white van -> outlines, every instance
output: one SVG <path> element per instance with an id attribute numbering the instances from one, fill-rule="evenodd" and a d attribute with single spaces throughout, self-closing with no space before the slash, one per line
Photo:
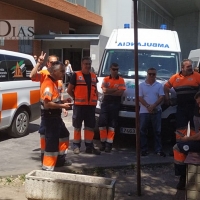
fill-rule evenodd
<path id="1" fill-rule="evenodd" d="M 101 107 L 101 101 L 103 97 L 103 93 L 101 87 L 102 81 L 104 77 L 109 75 L 110 72 L 109 69 L 111 63 L 114 62 L 119 64 L 119 73 L 125 80 L 126 86 L 126 90 L 123 95 L 121 99 L 121 106 L 119 114 L 118 129 L 120 133 L 127 134 L 135 134 L 135 86 L 134 55 L 134 29 L 114 29 L 107 43 L 102 59 L 98 73 L 98 85 L 99 97 L 96 109 L 96 118 L 97 122 L 100 111 Z M 153 67 L 157 69 L 157 80 L 163 84 L 174 74 L 180 71 L 180 57 L 181 51 L 178 37 L 177 32 L 168 30 L 154 29 L 138 29 L 138 58 L 139 62 L 138 67 L 139 83 L 145 80 L 148 68 Z M 163 104 L 162 111 L 163 109 L 162 118 L 168 123 L 175 119 L 176 107 L 175 105 L 170 107 Z M 175 91 L 172 89 L 170 90 L 171 98 L 174 100 L 176 97 Z"/>
<path id="2" fill-rule="evenodd" d="M 196 50 L 191 50 L 189 54 L 188 59 L 192 60 L 193 62 L 193 69 L 195 67 L 199 67 L 200 63 L 200 49 L 194 49 Z"/>
<path id="3" fill-rule="evenodd" d="M 40 84 L 36 82 L 32 82 L 29 77 L 30 73 L 32 69 L 36 64 L 33 56 L 28 55 L 11 51 L 0 50 L 0 130 L 6 129 L 6 131 L 10 136 L 15 137 L 21 137 L 27 134 L 29 122 L 38 119 L 40 116 Z"/>

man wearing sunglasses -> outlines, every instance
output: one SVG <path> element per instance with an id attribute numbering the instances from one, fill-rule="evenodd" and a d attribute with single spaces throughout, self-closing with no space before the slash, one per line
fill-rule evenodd
<path id="1" fill-rule="evenodd" d="M 47 54 L 42 52 L 44 51 L 42 51 L 40 56 L 39 57 L 36 65 L 32 70 L 30 74 L 31 81 L 40 82 L 40 85 L 43 85 L 42 84 L 46 78 L 50 75 L 50 73 L 48 69 L 58 62 L 58 57 L 55 55 L 51 55 L 48 57 L 46 65 L 47 65 L 47 69 L 41 70 L 39 70 L 43 63 L 46 55 Z M 40 134 L 41 153 L 41 162 L 43 162 L 44 152 L 45 147 L 44 146 L 43 144 L 45 144 L 45 130 L 44 119 L 44 112 L 41 108 L 41 121 L 40 126 L 38 131 Z M 67 152 L 69 145 L 69 133 L 68 131 L 64 138 L 65 139 L 61 138 L 65 143 L 66 141 L 67 147 L 65 153 L 65 157 L 67 157 Z M 58 90 L 61 96 L 62 88 L 62 82 L 61 80 L 57 80 Z M 72 164 L 70 160 L 66 159 L 65 165 L 70 165 Z M 66 109 L 63 109 L 63 112 L 66 117 L 68 113 Z M 70 99 L 64 100 L 69 103 L 71 102 Z M 59 167 L 61 165 L 58 163 L 57 167 Z"/>
<path id="2" fill-rule="evenodd" d="M 73 112 L 72 121 L 74 129 L 74 138 L 73 142 L 74 154 L 78 154 L 80 153 L 81 141 L 81 133 L 82 123 L 84 120 L 84 137 L 86 149 L 85 151 L 87 154 L 91 154 L 100 155 L 101 152 L 98 149 L 94 148 L 93 142 L 95 122 L 95 110 L 97 102 L 98 95 L 97 86 L 96 88 L 97 80 L 96 76 L 95 74 L 91 72 L 91 67 L 92 61 L 90 57 L 83 57 L 81 61 L 81 71 L 78 71 L 73 74 L 70 80 L 67 91 L 68 93 L 74 100 Z"/>
<path id="3" fill-rule="evenodd" d="M 44 170 L 50 171 L 54 171 L 55 167 L 60 167 L 66 165 L 66 154 L 69 144 L 69 132 L 66 127 L 61 117 L 62 109 L 69 109 L 70 107 L 69 103 L 62 102 L 60 92 L 58 88 L 58 81 L 64 77 L 65 71 L 65 65 L 59 61 L 55 61 L 49 69 L 49 73 L 41 85 L 40 93 L 41 97 L 40 99 L 41 103 L 41 107 L 43 122 L 43 126 L 45 130 L 43 137 L 41 140 L 41 151 L 43 151 L 42 168 Z"/>
<path id="4" fill-rule="evenodd" d="M 195 131 L 193 118 L 194 114 L 195 106 L 195 101 L 194 97 L 197 92 L 198 92 L 200 84 L 200 74 L 194 71 L 193 70 L 192 65 L 192 61 L 188 59 L 184 59 L 181 63 L 181 70 L 180 72 L 173 75 L 164 86 L 165 96 L 165 103 L 170 106 L 170 101 L 169 90 L 173 87 L 176 92 L 177 96 L 177 100 L 176 123 L 176 143 L 180 143 L 182 137 L 187 136 L 188 122 L 190 122 L 190 136 L 191 136 L 195 135 Z M 186 177 L 186 168 L 184 164 L 184 157 L 180 155 L 179 151 L 176 147 L 176 144 L 173 149 L 175 168 L 175 175 L 180 177 L 179 183 L 177 184 L 176 188 L 180 190 L 185 189 Z"/>
<path id="5" fill-rule="evenodd" d="M 141 146 L 141 156 L 147 156 L 148 154 L 147 129 L 148 131 L 149 122 L 152 124 L 154 136 L 154 150 L 156 154 L 160 156 L 164 157 L 167 155 L 162 151 L 161 134 L 161 115 L 162 113 L 161 104 L 164 98 L 164 92 L 162 84 L 156 81 L 156 69 L 154 68 L 149 68 L 147 71 L 147 76 L 146 80 L 139 85 L 139 90 L 140 112 L 140 124 Z"/>
<path id="6" fill-rule="evenodd" d="M 101 146 L 100 150 L 105 152 L 110 153 L 112 149 L 112 146 L 115 134 L 115 130 L 117 123 L 121 100 L 121 97 L 126 88 L 125 85 L 124 78 L 120 77 L 118 73 L 119 67 L 117 63 L 112 63 L 110 66 L 110 75 L 104 78 L 103 82 L 102 83 L 102 88 L 104 96 L 103 101 L 101 105 L 101 109 L 99 119 L 99 125 L 100 137 L 102 146 Z"/>

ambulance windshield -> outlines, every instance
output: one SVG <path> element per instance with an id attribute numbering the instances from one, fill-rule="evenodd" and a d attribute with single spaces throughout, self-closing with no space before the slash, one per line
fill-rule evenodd
<path id="1" fill-rule="evenodd" d="M 140 79 L 142 78 L 146 78 L 147 72 L 148 69 L 154 67 L 157 71 L 157 78 L 165 79 L 169 79 L 172 75 L 180 71 L 179 55 L 178 53 L 162 51 L 139 50 L 138 53 L 138 74 Z M 123 78 L 132 79 L 135 77 L 134 62 L 134 51 L 132 50 L 123 50 L 119 49 L 121 50 L 106 50 L 105 55 L 102 63 L 102 67 L 99 75 L 103 77 L 107 76 L 111 73 L 110 72 L 109 68 L 111 63 L 118 63 L 119 67 L 119 73 Z"/>

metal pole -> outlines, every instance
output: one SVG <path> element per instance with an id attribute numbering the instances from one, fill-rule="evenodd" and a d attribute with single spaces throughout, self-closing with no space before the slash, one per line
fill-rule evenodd
<path id="1" fill-rule="evenodd" d="M 136 146 L 137 164 L 137 192 L 138 196 L 141 196 L 141 176 L 140 159 L 140 139 L 139 122 L 139 93 L 138 76 L 138 17 L 137 0 L 133 0 L 134 2 L 134 56 L 135 74 L 135 110 L 136 116 L 135 120 L 136 124 Z"/>

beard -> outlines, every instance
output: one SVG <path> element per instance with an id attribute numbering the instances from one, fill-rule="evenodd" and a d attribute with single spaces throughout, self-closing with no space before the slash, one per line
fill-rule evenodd
<path id="1" fill-rule="evenodd" d="M 191 74 L 193 71 L 193 69 L 187 69 L 186 72 L 187 74 Z"/>

